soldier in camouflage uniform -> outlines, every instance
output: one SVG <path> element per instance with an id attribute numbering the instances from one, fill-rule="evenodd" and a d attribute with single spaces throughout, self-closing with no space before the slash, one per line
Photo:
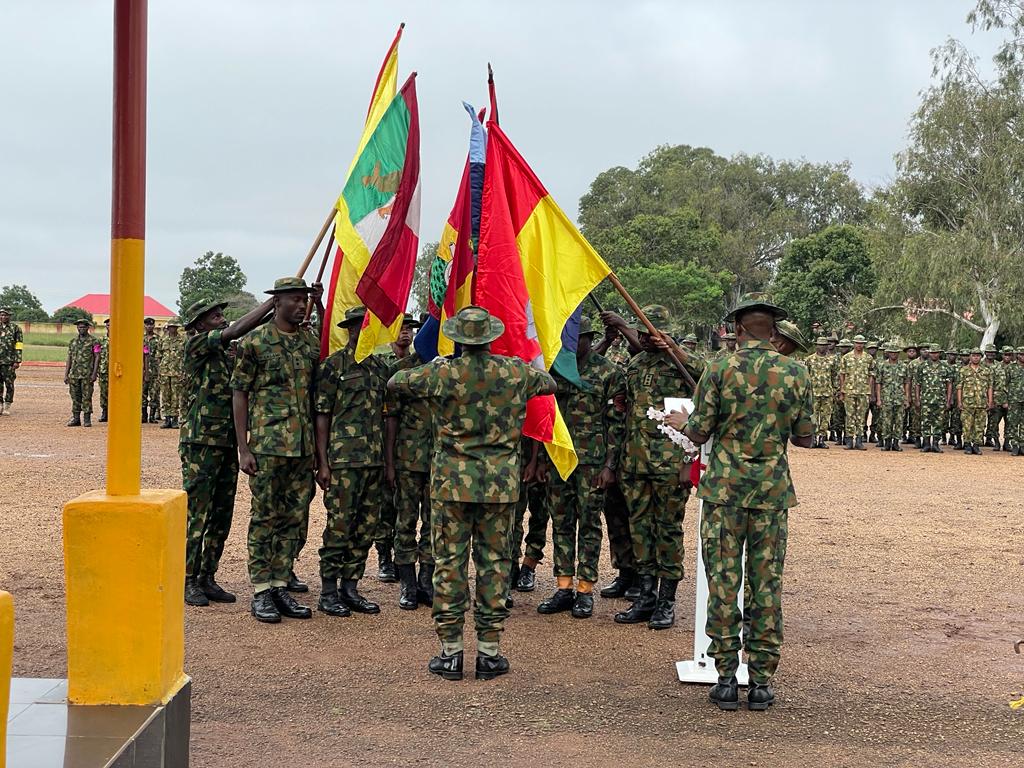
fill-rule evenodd
<path id="1" fill-rule="evenodd" d="M 683 577 L 683 522 L 690 485 L 689 468 L 682 465 L 683 451 L 658 430 L 659 423 L 648 417 L 648 409 L 665 410 L 665 397 L 685 397 L 693 394 L 685 379 L 670 358 L 661 338 L 655 340 L 643 324 L 628 326 L 615 314 L 606 312 L 601 316 L 605 323 L 617 323 L 624 334 L 629 333 L 641 350 L 631 361 L 626 370 L 626 430 L 620 462 L 621 472 L 619 480 L 630 514 L 630 529 L 640 585 L 639 595 L 628 610 L 615 614 L 615 622 L 623 624 L 647 623 L 651 629 L 667 629 L 675 623 L 674 603 L 678 583 Z M 668 327 L 670 320 L 668 310 L 661 306 L 649 306 L 642 311 L 656 328 Z M 682 350 L 687 370 L 696 381 L 705 367 L 702 360 Z"/>
<path id="2" fill-rule="evenodd" d="M 1005 437 L 1007 411 L 1006 407 L 1008 375 L 1015 362 L 1014 347 L 1004 346 L 999 350 L 999 359 L 992 364 L 993 380 L 993 406 L 988 415 L 986 433 L 986 445 L 990 444 L 998 450 L 1000 446 L 1000 423 L 1004 428 L 1004 436 L 1002 446 L 1003 451 L 1010 452 L 1010 441 Z"/>
<path id="3" fill-rule="evenodd" d="M 160 389 L 164 420 L 161 428 L 179 428 L 181 415 L 179 411 L 182 400 L 182 383 L 185 339 L 179 332 L 180 323 L 173 317 L 166 325 L 165 336 L 159 340 L 160 374 Z"/>
<path id="4" fill-rule="evenodd" d="M 943 432 L 946 412 L 952 401 L 952 380 L 950 373 L 941 359 L 941 352 L 936 345 L 929 345 L 927 349 L 928 359 L 919 369 L 916 387 L 916 401 L 921 405 L 922 452 L 942 453 L 939 443 Z"/>
<path id="5" fill-rule="evenodd" d="M 991 366 L 981 364 L 982 351 L 978 348 L 971 351 L 970 363 L 960 371 L 957 393 L 957 402 L 962 414 L 964 433 L 963 452 L 969 455 L 981 455 L 981 445 L 986 424 L 986 413 L 994 403 L 992 382 L 993 374 Z"/>
<path id="6" fill-rule="evenodd" d="M 151 317 L 145 317 L 144 323 L 143 353 L 144 367 L 142 401 L 142 423 L 158 423 L 160 416 L 160 340 L 155 331 L 155 320 Z"/>
<path id="7" fill-rule="evenodd" d="M 234 361 L 229 356 L 230 345 L 256 327 L 273 307 L 270 299 L 229 326 L 222 311 L 228 302 L 194 302 L 185 312 L 185 328 L 190 335 L 182 352 L 185 387 L 179 443 L 183 487 L 188 497 L 184 600 L 191 606 L 207 606 L 211 602 L 233 603 L 237 598 L 217 584 L 215 577 L 231 525 L 238 474 L 238 454 L 232 419 L 231 369 Z"/>
<path id="8" fill-rule="evenodd" d="M 962 420 L 960 410 L 955 395 L 947 416 L 946 429 L 948 437 L 944 444 L 956 447 L 962 447 Z M 963 366 L 959 362 L 960 355 L 956 349 L 947 349 L 946 354 L 946 363 L 951 373 L 952 389 L 955 394 L 958 387 L 960 370 Z"/>
<path id="9" fill-rule="evenodd" d="M 880 435 L 881 416 L 874 387 L 869 397 L 869 403 L 862 431 L 867 441 L 877 443 L 879 447 L 883 447 Z M 879 348 L 879 343 L 875 341 L 869 341 L 865 348 L 867 354 L 871 357 L 876 371 L 880 362 L 878 358 Z"/>
<path id="10" fill-rule="evenodd" d="M 717 354 L 716 359 L 718 359 L 729 356 L 736 350 L 737 346 L 736 334 L 730 331 L 726 333 L 721 337 L 722 345 Z"/>
<path id="11" fill-rule="evenodd" d="M 910 384 L 907 369 L 907 364 L 899 360 L 900 350 L 897 345 L 887 345 L 884 350 L 885 360 L 877 366 L 875 377 L 875 398 L 879 406 L 879 434 L 883 451 L 903 451 L 900 442 L 903 434 L 904 414 L 910 402 Z"/>
<path id="12" fill-rule="evenodd" d="M 11 322 L 11 309 L 3 306 L 0 310 L 0 415 L 5 413 L 10 414 L 14 396 L 14 384 L 16 377 L 16 373 L 22 362 L 23 342 L 22 328 Z"/>
<path id="13" fill-rule="evenodd" d="M 1024 347 L 1018 347 L 1015 351 L 1015 361 L 1007 374 L 1007 430 L 1011 447 L 1011 456 L 1024 456 Z"/>
<path id="14" fill-rule="evenodd" d="M 811 390 L 806 370 L 797 361 L 778 354 L 770 343 L 774 322 L 786 315 L 762 294 L 747 294 L 728 317 L 735 320 L 739 335 L 738 353 L 710 364 L 694 395 L 694 412 L 686 421 L 686 414 L 673 414 L 668 420 L 698 445 L 713 439 L 709 467 L 697 490 L 704 503 L 701 530 L 704 563 L 709 587 L 707 633 L 712 640 L 708 652 L 715 662 L 719 677 L 709 696 L 720 709 L 738 709 L 737 670 L 741 648 L 745 647 L 750 678 L 748 708 L 766 710 L 775 700 L 770 683 L 778 666 L 783 635 L 782 614 L 782 577 L 786 550 L 788 509 L 797 503 L 788 467 L 787 442 L 810 448 L 813 438 Z M 744 618 L 736 602 L 742 581 L 750 583 L 749 633 L 740 639 Z"/>
<path id="15" fill-rule="evenodd" d="M 576 358 L 582 388 L 559 375 L 554 375 L 558 386 L 557 401 L 576 449 L 579 464 L 567 480 L 562 480 L 556 471 L 551 473 L 547 496 L 548 509 L 552 524 L 554 575 L 557 581 L 557 591 L 538 605 L 538 613 L 547 614 L 571 611 L 574 618 L 589 618 L 593 612 L 593 586 L 597 579 L 602 535 L 601 517 L 604 507 L 604 489 L 614 483 L 624 428 L 624 378 L 621 370 L 591 349 L 594 331 L 590 317 L 582 317 L 580 325 Z M 577 579 L 575 592 L 573 588 L 574 575 Z"/>
<path id="16" fill-rule="evenodd" d="M 796 359 L 801 365 L 805 365 L 802 357 L 808 353 L 808 346 L 798 326 L 787 320 L 780 320 L 776 326 L 775 334 L 772 339 L 773 347 L 782 355 Z"/>
<path id="17" fill-rule="evenodd" d="M 842 445 L 853 435 L 846 434 L 846 410 L 839 379 L 841 362 L 844 356 L 852 350 L 853 344 L 849 339 L 843 338 L 838 343 L 835 350 L 835 370 L 833 380 L 833 384 L 835 392 L 831 425 L 834 433 L 834 444 Z"/>
<path id="18" fill-rule="evenodd" d="M 921 355 L 921 346 L 913 343 L 909 343 L 904 346 L 904 351 L 907 356 L 907 369 L 911 390 L 911 404 L 905 415 L 905 425 L 906 437 L 902 443 L 907 444 L 914 444 L 917 448 L 922 448 L 921 429 L 921 406 L 917 399 L 917 387 L 919 380 L 920 370 L 925 361 Z"/>
<path id="19" fill-rule="evenodd" d="M 290 618 L 311 618 L 310 608 L 301 605 L 287 592 L 293 564 L 305 540 L 309 506 L 314 490 L 315 444 L 312 411 L 312 393 L 319 356 L 319 340 L 316 334 L 303 326 L 310 292 L 315 296 L 318 317 L 326 316 L 320 301 L 321 286 L 308 287 L 302 278 L 279 278 L 268 294 L 273 295 L 274 315 L 272 321 L 247 335 L 240 343 L 231 382 L 235 431 L 239 449 L 239 466 L 250 478 L 252 509 L 248 535 L 249 573 L 254 592 L 250 611 L 259 622 L 278 623 L 283 615 Z"/>
<path id="20" fill-rule="evenodd" d="M 108 414 L 109 376 L 110 332 L 110 320 L 109 318 L 104 321 L 106 333 L 100 344 L 98 371 L 98 380 L 100 395 L 101 414 L 98 420 L 100 422 L 108 422 Z"/>
<path id="21" fill-rule="evenodd" d="M 865 422 L 869 398 L 874 389 L 874 359 L 865 352 L 866 338 L 858 334 L 853 340 L 854 349 L 841 358 L 839 373 L 840 392 L 839 399 L 844 403 L 846 411 L 846 449 L 866 450 L 861 432 Z"/>
<path id="22" fill-rule="evenodd" d="M 806 358 L 806 366 L 808 371 L 813 401 L 813 416 L 815 427 L 815 438 L 812 448 L 828 448 L 827 440 L 832 418 L 832 412 L 836 394 L 833 383 L 836 376 L 837 358 L 828 351 L 828 339 L 822 336 L 817 338 L 815 353 Z"/>
<path id="23" fill-rule="evenodd" d="M 65 371 L 64 381 L 69 387 L 72 404 L 72 417 L 67 423 L 68 427 L 81 426 L 91 427 L 93 385 L 97 379 L 100 345 L 97 339 L 90 334 L 91 320 L 79 319 L 75 324 L 79 335 L 69 342 Z"/>
<path id="24" fill-rule="evenodd" d="M 520 446 L 524 460 L 524 469 L 520 490 L 520 497 L 516 504 L 513 534 L 513 553 L 514 561 L 510 576 L 510 582 L 518 592 L 532 592 L 535 588 L 535 570 L 543 559 L 549 521 L 546 499 L 547 486 L 550 478 L 551 466 L 544 448 L 534 440 L 524 437 Z M 527 525 L 526 512 L 529 511 L 529 520 Z"/>
<path id="25" fill-rule="evenodd" d="M 515 504 L 520 494 L 521 431 L 529 397 L 556 393 L 556 384 L 548 374 L 520 360 L 490 354 L 490 343 L 504 332 L 503 323 L 482 308 L 469 305 L 444 323 L 443 333 L 462 347 L 462 356 L 451 360 L 439 359 L 425 365 L 396 372 L 387 386 L 401 396 L 429 399 L 435 417 L 436 441 L 431 470 L 431 516 L 433 551 L 435 560 L 433 616 L 442 651 L 427 664 L 430 672 L 450 680 L 463 678 L 463 624 L 469 601 L 468 566 L 471 546 L 476 572 L 475 626 L 477 635 L 476 678 L 489 679 L 509 672 L 508 660 L 499 653 L 499 641 L 508 613 L 506 599 L 511 562 L 510 541 Z"/>
<path id="26" fill-rule="evenodd" d="M 372 354 L 358 363 L 355 354 L 366 312 L 363 306 L 348 309 L 338 326 L 348 331 L 348 344 L 324 360 L 319 374 L 315 404 L 318 460 L 316 479 L 323 491 L 327 517 L 320 554 L 322 590 L 317 609 L 334 616 L 348 616 L 350 612 L 377 614 L 381 608 L 358 592 L 358 582 L 363 576 L 368 552 L 378 528 L 380 509 L 384 499 L 384 445 L 385 393 L 389 370 L 385 363 Z"/>

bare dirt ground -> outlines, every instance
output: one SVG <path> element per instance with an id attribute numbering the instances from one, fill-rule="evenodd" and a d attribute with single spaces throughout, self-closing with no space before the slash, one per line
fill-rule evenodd
<path id="1" fill-rule="evenodd" d="M 513 665 L 512 674 L 492 682 L 447 682 L 426 674 L 425 663 L 437 648 L 428 611 L 404 612 L 397 609 L 397 587 L 366 578 L 365 591 L 385 606 L 380 616 L 257 624 L 248 614 L 244 548 L 249 497 L 245 482 L 240 482 L 235 521 L 220 575 L 223 583 L 242 597 L 236 605 L 186 610 L 186 670 L 193 680 L 193 764 L 197 766 L 494 765 L 1018 766 L 1024 761 L 1024 711 L 1007 706 L 1024 690 L 1024 656 L 1013 654 L 1012 642 L 1024 638 L 1024 501 L 1019 480 L 1024 461 L 988 451 L 979 459 L 948 450 L 944 455 L 857 453 L 791 450 L 800 506 L 791 513 L 785 596 L 786 637 L 774 708 L 767 713 L 721 713 L 707 702 L 707 688 L 679 684 L 672 661 L 689 657 L 692 649 L 693 573 L 680 593 L 677 627 L 665 633 L 615 625 L 610 617 L 623 603 L 599 599 L 592 620 L 540 616 L 535 606 L 554 586 L 548 567 L 542 564 L 537 592 L 519 596 L 502 645 Z M 57 678 L 66 674 L 60 509 L 66 500 L 103 485 L 106 429 L 65 429 L 69 402 L 58 369 L 23 368 L 18 376 L 17 414 L 0 417 L 0 588 L 14 593 L 17 609 L 15 675 Z M 143 487 L 181 487 L 175 432 L 147 426 L 143 438 Z M 311 512 L 310 541 L 298 565 L 300 576 L 317 583 L 316 549 L 325 514 L 319 499 Z M 691 502 L 686 534 L 688 563 L 693 561 L 695 502 Z M 95 599 L 118 600 L 116 589 Z"/>

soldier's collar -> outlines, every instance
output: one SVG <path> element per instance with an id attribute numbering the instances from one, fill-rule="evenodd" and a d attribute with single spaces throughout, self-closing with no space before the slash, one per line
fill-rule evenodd
<path id="1" fill-rule="evenodd" d="M 752 340 L 738 342 L 737 349 L 762 349 L 764 350 L 775 351 L 774 347 L 769 340 L 762 340 L 754 339 Z"/>

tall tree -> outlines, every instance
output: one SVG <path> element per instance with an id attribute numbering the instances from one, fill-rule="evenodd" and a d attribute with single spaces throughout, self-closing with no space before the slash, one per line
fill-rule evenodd
<path id="1" fill-rule="evenodd" d="M 49 319 L 39 300 L 25 285 L 8 285 L 0 289 L 0 306 L 10 308 L 14 320 L 26 322 L 43 322 Z"/>
<path id="2" fill-rule="evenodd" d="M 420 249 L 416 264 L 408 311 L 415 313 L 427 312 L 430 287 L 430 271 L 440 242 L 435 241 L 423 243 Z"/>
<path id="3" fill-rule="evenodd" d="M 193 303 L 201 299 L 228 299 L 243 292 L 246 282 L 246 277 L 237 261 L 232 256 L 217 252 L 208 251 L 196 260 L 194 266 L 184 268 L 179 283 L 179 294 L 178 305 L 180 314 Z"/>
<path id="4" fill-rule="evenodd" d="M 52 322 L 59 323 L 73 323 L 80 319 L 93 320 L 93 315 L 83 308 L 76 306 L 64 306 L 55 311 L 52 317 Z"/>

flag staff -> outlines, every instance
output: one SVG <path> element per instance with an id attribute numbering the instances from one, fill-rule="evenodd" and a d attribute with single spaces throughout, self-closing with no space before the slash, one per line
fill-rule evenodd
<path id="1" fill-rule="evenodd" d="M 335 218 L 337 208 L 333 205 L 319 232 L 300 267 L 297 273 L 297 277 L 303 278 L 308 268 Z M 321 278 L 324 270 L 321 267 L 320 276 Z"/>

